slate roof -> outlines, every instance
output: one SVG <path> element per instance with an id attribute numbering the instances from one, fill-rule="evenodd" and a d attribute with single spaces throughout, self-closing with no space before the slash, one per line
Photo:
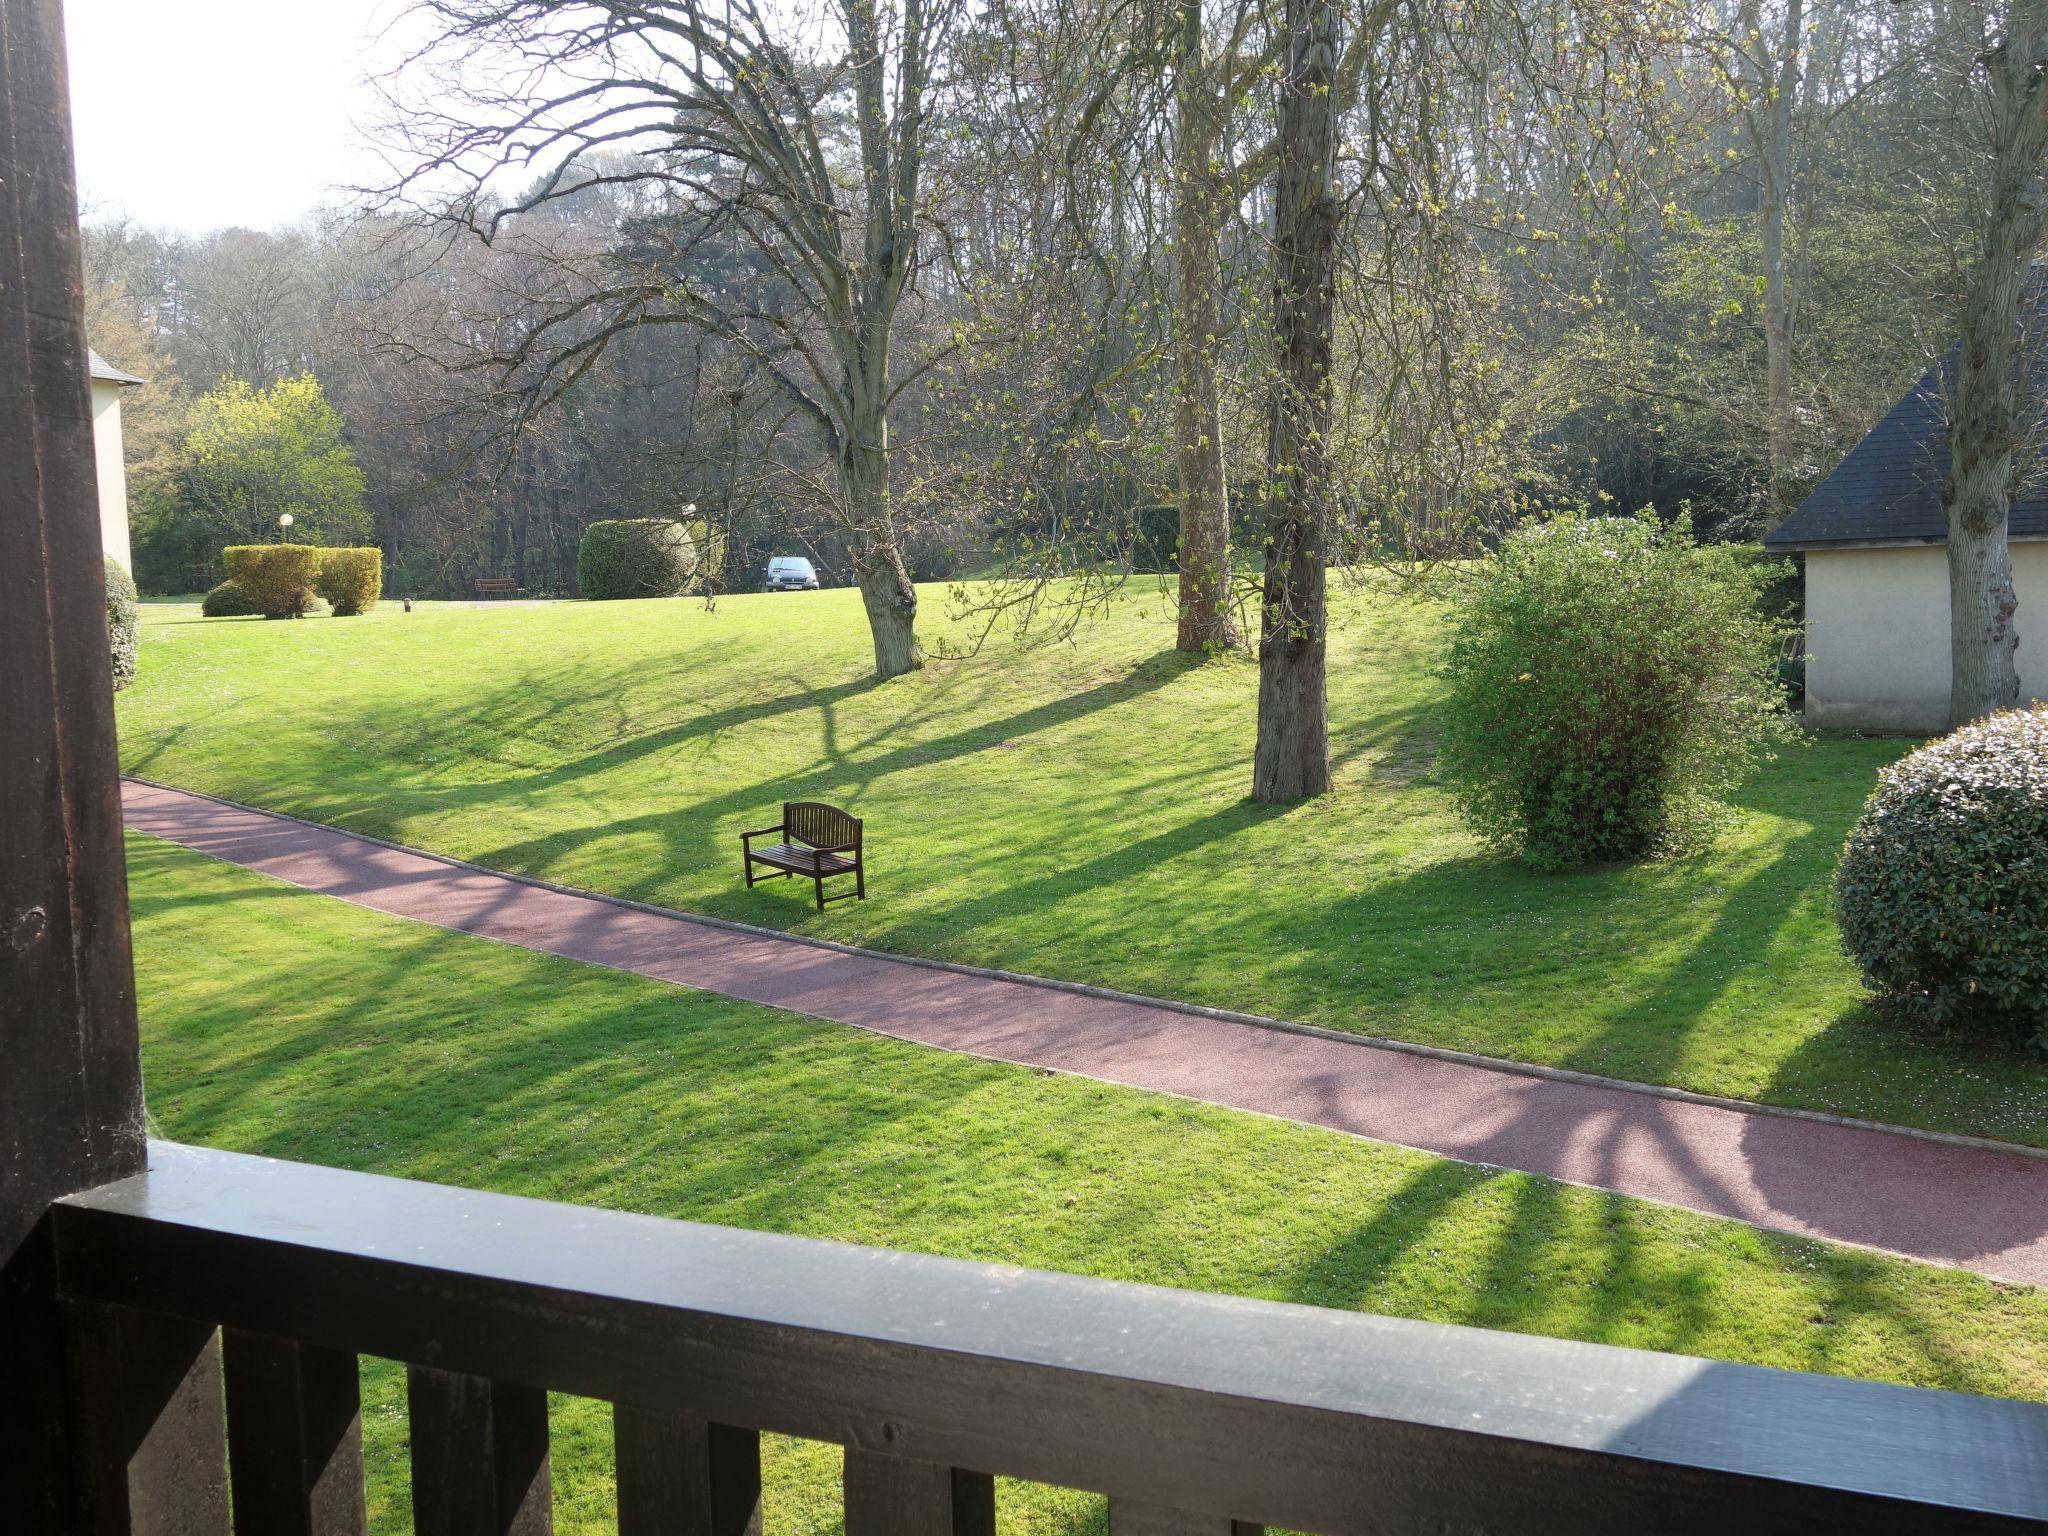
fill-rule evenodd
<path id="1" fill-rule="evenodd" d="M 1768 549 L 1781 552 L 1873 545 L 1942 545 L 1947 537 L 1940 501 L 1940 486 L 1949 468 L 1945 411 L 1935 373 L 1930 370 L 1764 542 Z M 2048 487 L 2037 483 L 2010 510 L 2009 537 L 2048 538 Z"/>
<path id="2" fill-rule="evenodd" d="M 89 349 L 90 376 L 96 380 L 108 381 L 125 386 L 137 386 L 145 384 L 146 380 L 113 367 L 94 350 Z"/>

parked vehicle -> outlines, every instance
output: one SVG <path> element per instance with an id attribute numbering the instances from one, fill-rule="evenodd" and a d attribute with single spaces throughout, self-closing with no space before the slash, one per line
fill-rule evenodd
<path id="1" fill-rule="evenodd" d="M 768 563 L 765 581 L 766 591 L 817 590 L 820 584 L 816 570 L 811 561 L 804 557 L 772 557 Z"/>

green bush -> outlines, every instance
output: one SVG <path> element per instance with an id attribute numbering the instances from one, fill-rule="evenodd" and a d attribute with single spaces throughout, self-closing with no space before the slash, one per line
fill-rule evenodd
<path id="1" fill-rule="evenodd" d="M 315 545 L 281 544 L 230 546 L 222 550 L 229 581 L 239 588 L 265 618 L 297 618 L 313 609 L 323 550 Z"/>
<path id="2" fill-rule="evenodd" d="M 1760 609 L 1761 569 L 1729 546 L 1700 546 L 1682 522 L 1575 515 L 1526 526 L 1462 578 L 1450 620 L 1442 770 L 1471 820 L 1486 838 L 1543 868 L 1646 857 L 1695 847 L 1721 818 L 1717 798 L 1752 760 L 1780 711 L 1774 652 L 1780 626 Z"/>
<path id="3" fill-rule="evenodd" d="M 697 567 L 696 547 L 683 524 L 669 519 L 628 519 L 596 522 L 587 527 L 578 551 L 578 581 L 583 598 L 595 600 L 677 596 L 688 589 Z"/>
<path id="4" fill-rule="evenodd" d="M 123 690 L 135 681 L 137 661 L 138 613 L 136 587 L 122 564 L 109 557 L 104 559 L 107 617 L 112 659 L 113 687 L 116 692 Z"/>
<path id="5" fill-rule="evenodd" d="M 381 596 L 382 580 L 382 550 L 376 547 L 346 547 L 321 549 L 316 591 L 331 605 L 334 616 L 351 616 L 373 610 Z"/>
<path id="6" fill-rule="evenodd" d="M 260 613 L 258 607 L 240 587 L 230 580 L 221 582 L 206 593 L 201 604 L 202 614 L 208 618 L 254 616 Z"/>
<path id="7" fill-rule="evenodd" d="M 2048 705 L 1991 717 L 1922 747 L 1884 771 L 1845 847 L 1835 881 L 1836 908 L 1845 944 L 1874 990 L 1934 1019 L 2048 1045 Z"/>

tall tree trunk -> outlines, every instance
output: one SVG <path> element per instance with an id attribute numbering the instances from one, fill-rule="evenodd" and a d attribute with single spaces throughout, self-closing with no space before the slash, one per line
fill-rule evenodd
<path id="1" fill-rule="evenodd" d="M 1761 157 L 1764 204 L 1762 238 L 1765 279 L 1766 398 L 1769 484 L 1768 511 L 1773 524 L 1779 519 L 1791 468 L 1793 433 L 1791 386 L 1792 324 L 1785 235 L 1791 191 L 1794 110 L 1800 89 L 1804 21 L 1803 0 L 1788 0 Z"/>
<path id="2" fill-rule="evenodd" d="M 915 631 L 917 596 L 903 560 L 893 526 L 885 426 L 878 409 L 870 433 L 855 433 L 859 440 L 846 447 L 841 468 L 849 504 L 849 532 L 856 577 L 870 627 L 877 675 L 884 680 L 918 669 L 924 662 Z"/>
<path id="3" fill-rule="evenodd" d="M 1993 87 L 1993 177 L 1980 254 L 1966 299 L 1949 434 L 1952 468 L 1943 485 L 1951 606 L 1952 722 L 1959 725 L 2018 702 L 2016 598 L 2012 580 L 2007 524 L 2017 458 L 2026 444 L 2020 400 L 2036 391 L 2034 352 L 2038 338 L 2022 335 L 2029 270 L 2044 233 L 2042 158 L 2048 147 L 2048 89 L 2042 73 L 2048 62 L 2048 0 L 2014 0 L 2005 37 L 1984 59 Z"/>
<path id="4" fill-rule="evenodd" d="M 1202 652 L 1234 646 L 1238 641 L 1230 613 L 1230 529 L 1217 358 L 1220 330 L 1222 204 L 1213 164 L 1220 104 L 1203 39 L 1201 0 L 1183 0 L 1181 52 L 1176 79 L 1174 210 L 1178 274 L 1175 317 L 1177 458 L 1180 497 L 1178 650 Z"/>
<path id="5" fill-rule="evenodd" d="M 1338 37 L 1337 0 L 1286 0 L 1287 58 L 1279 89 L 1279 163 L 1276 196 L 1275 284 L 1276 374 L 1270 421 L 1258 722 L 1253 794 L 1258 802 L 1279 803 L 1325 793 L 1329 787 L 1326 687 L 1326 554 L 1329 496 L 1328 438 L 1338 204 L 1335 191 L 1335 69 Z"/>

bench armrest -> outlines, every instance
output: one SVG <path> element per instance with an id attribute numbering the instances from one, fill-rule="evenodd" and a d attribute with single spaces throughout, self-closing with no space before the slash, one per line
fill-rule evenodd
<path id="1" fill-rule="evenodd" d="M 757 836 L 765 836 L 771 833 L 781 834 L 786 830 L 782 824 L 749 831 L 745 831 L 740 834 L 744 844 Z"/>

